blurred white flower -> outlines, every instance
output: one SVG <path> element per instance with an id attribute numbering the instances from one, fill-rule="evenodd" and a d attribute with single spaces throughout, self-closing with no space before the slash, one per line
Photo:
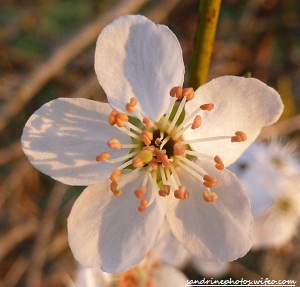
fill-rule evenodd
<path id="1" fill-rule="evenodd" d="M 181 271 L 169 265 L 161 264 L 159 260 L 154 257 L 152 253 L 149 253 L 142 262 L 132 269 L 122 273 L 118 274 L 104 273 L 106 272 L 101 271 L 99 267 L 95 268 L 89 268 L 81 266 L 78 266 L 76 277 L 73 283 L 68 287 L 167 287 L 165 286 L 179 287 L 186 286 L 187 278 Z"/>
<path id="2" fill-rule="evenodd" d="M 253 144 L 230 169 L 235 172 L 243 184 L 249 197 L 254 218 L 254 223 L 251 234 L 254 249 L 273 247 L 279 247 L 289 242 L 296 233 L 300 219 L 300 165 L 296 156 L 293 152 L 295 148 L 292 144 L 284 145 L 278 140 L 273 139 L 269 144 L 257 143 Z"/>
<path id="3" fill-rule="evenodd" d="M 283 108 L 280 97 L 276 91 L 256 79 L 230 76 L 220 77 L 198 88 L 196 92 L 191 88 L 183 89 L 184 69 L 181 49 L 176 37 L 166 26 L 156 25 L 145 17 L 132 15 L 118 18 L 104 29 L 98 38 L 95 59 L 95 68 L 98 79 L 106 93 L 110 105 L 84 99 L 57 99 L 46 104 L 33 114 L 25 126 L 22 141 L 23 150 L 34 165 L 43 172 L 64 183 L 72 185 L 88 185 L 74 205 L 68 221 L 69 243 L 76 259 L 83 265 L 91 267 L 100 266 L 104 271 L 119 273 L 136 266 L 153 246 L 166 216 L 173 234 L 191 253 L 207 260 L 233 260 L 244 255 L 251 248 L 250 231 L 252 220 L 248 199 L 237 178 L 224 167 L 235 161 L 246 148 L 253 142 L 263 126 L 269 125 L 277 120 Z"/>
<path id="4" fill-rule="evenodd" d="M 202 260 L 203 259 L 193 256 L 191 260 L 191 264 L 196 271 L 201 275 L 205 277 L 219 278 L 225 275 L 229 272 L 230 264 L 229 262 L 214 262 Z"/>

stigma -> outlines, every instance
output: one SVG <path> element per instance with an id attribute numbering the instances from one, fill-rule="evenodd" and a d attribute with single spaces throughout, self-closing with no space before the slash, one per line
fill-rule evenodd
<path id="1" fill-rule="evenodd" d="M 213 203 L 218 200 L 218 196 L 213 190 L 218 184 L 218 180 L 201 167 L 201 160 L 211 160 L 217 170 L 222 171 L 225 167 L 220 155 L 202 153 L 193 150 L 189 144 L 194 143 L 221 140 L 228 140 L 236 144 L 247 140 L 246 134 L 242 131 L 236 131 L 231 135 L 223 135 L 212 137 L 201 137 L 188 140 L 183 137 L 188 129 L 201 130 L 202 122 L 201 113 L 207 113 L 214 109 L 214 103 L 206 103 L 196 107 L 194 111 L 187 115 L 184 110 L 186 102 L 194 100 L 195 94 L 192 88 L 183 88 L 178 86 L 171 89 L 170 94 L 171 100 L 166 113 L 156 122 L 138 110 L 138 100 L 132 97 L 125 107 L 128 114 L 113 110 L 110 115 L 108 121 L 111 126 L 128 135 L 131 139 L 131 143 L 123 143 L 117 138 L 108 139 L 107 145 L 109 149 L 128 149 L 128 153 L 118 158 L 112 158 L 108 150 L 102 151 L 96 158 L 96 162 L 119 163 L 118 167 L 114 169 L 110 177 L 111 182 L 110 189 L 113 194 L 118 197 L 122 195 L 122 188 L 133 179 L 137 173 L 143 171 L 142 185 L 131 193 L 141 202 L 137 208 L 139 212 L 144 212 L 154 200 L 156 195 L 163 197 L 173 196 L 179 200 L 189 200 L 190 193 L 180 180 L 177 172 L 179 168 L 194 177 L 203 187 L 199 189 L 203 196 L 203 200 L 208 203 Z M 131 171 L 119 181 L 119 177 L 123 170 Z M 147 189 L 147 182 L 151 182 L 156 188 Z"/>

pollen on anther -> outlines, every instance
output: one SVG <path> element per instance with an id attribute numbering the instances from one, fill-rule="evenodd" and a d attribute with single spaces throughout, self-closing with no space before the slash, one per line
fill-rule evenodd
<path id="1" fill-rule="evenodd" d="M 110 158 L 110 154 L 107 152 L 102 152 L 101 154 L 96 156 L 96 161 L 99 162 L 103 161 L 111 159 Z"/>
<path id="2" fill-rule="evenodd" d="M 137 99 L 135 98 L 131 98 L 129 103 L 127 104 L 126 105 L 126 110 L 130 113 L 134 112 L 134 107 L 135 107 L 137 103 Z"/>
<path id="3" fill-rule="evenodd" d="M 204 174 L 203 181 L 204 179 L 203 185 L 208 188 L 212 188 L 216 186 L 218 181 L 217 180 L 217 179 L 210 175 L 206 174 L 205 176 Z"/>
<path id="4" fill-rule="evenodd" d="M 121 171 L 119 169 L 115 169 L 114 171 L 113 169 L 112 175 L 111 173 L 110 180 L 112 180 L 114 182 L 118 182 L 118 176 L 120 175 Z"/>
<path id="5" fill-rule="evenodd" d="M 113 182 L 110 184 L 110 188 L 112 192 L 115 196 L 121 196 L 122 194 L 122 190 L 117 188 L 118 186 L 117 182 Z"/>
<path id="6" fill-rule="evenodd" d="M 145 196 L 146 192 L 146 186 L 141 186 L 140 189 L 139 189 L 134 192 L 136 197 L 140 199 L 141 199 Z"/>
<path id="7" fill-rule="evenodd" d="M 146 128 L 152 128 L 153 126 L 153 125 L 152 121 L 145 117 L 144 119 L 143 117 L 143 123 L 145 124 Z"/>
<path id="8" fill-rule="evenodd" d="M 174 155 L 179 156 L 183 155 L 185 152 L 186 151 L 184 147 L 183 147 L 177 143 L 175 143 L 173 147 L 174 153 Z"/>
<path id="9" fill-rule="evenodd" d="M 214 109 L 214 104 L 210 103 L 211 104 L 204 104 L 200 106 L 200 109 L 210 111 L 213 109 Z"/>
<path id="10" fill-rule="evenodd" d="M 243 142 L 247 140 L 247 137 L 245 133 L 241 131 L 237 131 L 236 133 L 235 131 L 235 136 L 232 136 L 231 138 L 231 142 Z"/>
<path id="11" fill-rule="evenodd" d="M 187 199 L 189 197 L 189 193 L 184 186 L 179 186 L 177 190 L 174 191 L 174 194 L 175 198 L 180 199 Z"/>

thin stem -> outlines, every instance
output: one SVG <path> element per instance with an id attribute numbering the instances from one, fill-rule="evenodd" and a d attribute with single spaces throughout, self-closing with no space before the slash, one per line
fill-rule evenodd
<path id="1" fill-rule="evenodd" d="M 196 34 L 194 54 L 193 55 L 190 67 L 189 76 L 189 85 L 195 89 L 204 84 L 206 80 L 210 64 L 214 41 L 216 28 L 221 4 L 221 0 L 202 0 L 200 4 L 199 15 Z"/>

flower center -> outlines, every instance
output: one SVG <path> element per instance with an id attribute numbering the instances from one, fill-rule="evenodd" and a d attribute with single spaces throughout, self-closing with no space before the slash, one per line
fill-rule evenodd
<path id="1" fill-rule="evenodd" d="M 211 155 L 193 151 L 189 144 L 199 142 L 229 139 L 233 142 L 243 142 L 247 138 L 244 132 L 238 131 L 232 136 L 222 136 L 202 138 L 198 138 L 191 140 L 184 140 L 184 132 L 189 129 L 199 129 L 202 123 L 200 112 L 208 112 L 214 109 L 214 105 L 210 103 L 199 106 L 189 115 L 185 115 L 184 108 L 187 101 L 192 101 L 195 95 L 193 88 L 187 88 L 175 87 L 170 90 L 171 101 L 166 114 L 156 123 L 141 113 L 137 108 L 137 99 L 131 98 L 130 102 L 126 105 L 126 110 L 130 115 L 113 110 L 109 117 L 109 124 L 117 128 L 122 132 L 126 133 L 132 139 L 132 143 L 128 144 L 122 144 L 118 138 L 111 138 L 107 143 L 110 149 L 129 149 L 128 154 L 119 158 L 111 159 L 109 152 L 103 152 L 95 158 L 99 162 L 104 161 L 108 163 L 121 163 L 112 173 L 110 177 L 111 183 L 110 188 L 115 196 L 121 196 L 123 187 L 140 171 L 144 169 L 145 173 L 141 186 L 134 193 L 136 197 L 140 199 L 140 203 L 138 210 L 142 213 L 151 204 L 156 196 L 153 191 L 148 191 L 146 188 L 148 181 L 157 186 L 158 194 L 163 197 L 168 197 L 172 192 L 177 199 L 187 199 L 189 196 L 189 191 L 182 184 L 176 170 L 177 167 L 192 175 L 204 185 L 205 189 L 203 193 L 203 197 L 206 202 L 217 202 L 217 194 L 211 191 L 217 184 L 217 179 L 208 173 L 195 162 L 196 159 L 207 159 L 213 161 L 217 170 L 224 170 L 224 165 L 221 158 L 217 155 Z M 119 176 L 124 168 L 132 171 L 128 175 L 119 182 Z"/>

